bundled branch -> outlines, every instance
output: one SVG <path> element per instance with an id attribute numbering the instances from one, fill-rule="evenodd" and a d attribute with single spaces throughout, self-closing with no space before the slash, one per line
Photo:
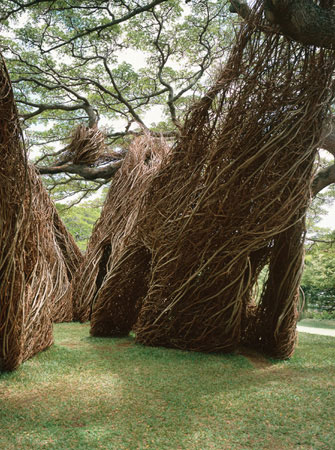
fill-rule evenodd
<path id="1" fill-rule="evenodd" d="M 105 152 L 106 148 L 105 141 L 105 137 L 103 133 L 96 127 L 87 127 L 81 124 L 74 131 L 71 138 L 71 141 L 68 148 L 69 153 L 74 164 L 94 164 Z"/>
<path id="2" fill-rule="evenodd" d="M 4 61 L 1 58 L 0 63 L 0 242 L 1 249 L 0 256 L 0 366 L 6 370 L 13 370 L 28 358 L 52 344 L 52 321 L 72 320 L 72 304 L 69 275 L 81 258 L 79 251 L 67 232 L 62 226 L 56 210 L 34 169 L 27 164 L 25 151 L 11 85 Z"/>
<path id="3" fill-rule="evenodd" d="M 103 283 L 95 285 L 91 330 L 94 335 L 120 335 L 135 330 L 137 341 L 147 345 L 159 345 L 199 351 L 232 351 L 241 343 L 260 347 L 269 354 L 282 358 L 289 357 L 294 349 L 297 295 L 302 264 L 303 219 L 310 200 L 310 190 L 315 154 L 321 138 L 321 132 L 333 93 L 332 78 L 335 62 L 333 51 L 300 46 L 276 34 L 263 34 L 259 30 L 263 20 L 262 2 L 258 2 L 248 23 L 242 26 L 227 63 L 218 76 L 216 83 L 190 111 L 176 146 L 172 149 L 167 163 L 160 166 L 142 188 L 146 191 L 138 196 L 139 204 L 130 210 L 122 209 L 123 214 L 140 211 L 133 226 L 137 237 L 121 234 L 116 258 L 111 250 L 107 265 L 101 261 L 100 271 L 104 271 Z M 270 268 L 260 303 L 256 304 L 253 297 L 259 273 L 268 263 Z M 123 202 L 130 202 L 131 193 L 122 192 Z M 118 186 L 113 185 L 113 194 L 119 197 Z"/>

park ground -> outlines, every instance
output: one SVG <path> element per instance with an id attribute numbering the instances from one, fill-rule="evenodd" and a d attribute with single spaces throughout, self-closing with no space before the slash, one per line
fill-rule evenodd
<path id="1" fill-rule="evenodd" d="M 300 332 L 297 348 L 292 358 L 285 361 L 276 361 L 264 358 L 253 352 L 230 355 L 193 353 L 161 348 L 150 348 L 135 344 L 132 337 L 116 339 L 90 337 L 88 324 L 71 323 L 55 325 L 55 345 L 26 362 L 16 372 L 0 374 L 0 450 L 59 449 L 171 450 L 248 449 L 335 449 L 334 416 L 335 406 L 335 337 Z M 304 320 L 300 325 L 318 328 L 318 323 Z M 335 326 L 333 322 L 328 324 L 328 329 Z"/>
<path id="2" fill-rule="evenodd" d="M 305 319 L 300 321 L 298 325 L 298 331 L 306 333 L 323 335 L 327 336 L 331 336 L 335 337 L 335 320 L 321 320 L 309 319 Z"/>

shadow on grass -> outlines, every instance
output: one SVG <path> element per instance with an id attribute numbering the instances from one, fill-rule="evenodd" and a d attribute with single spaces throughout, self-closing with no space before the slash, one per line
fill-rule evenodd
<path id="1" fill-rule="evenodd" d="M 94 449 L 99 448 L 114 449 L 177 449 L 268 448 L 267 434 L 273 433 L 273 448 L 296 448 L 298 435 L 290 418 L 297 418 L 301 432 L 309 436 L 308 445 L 318 449 L 314 431 L 320 424 L 313 409 L 313 422 L 309 420 L 310 406 L 318 398 L 318 413 L 323 424 L 334 400 L 325 387 L 325 381 L 331 379 L 331 354 L 324 337 L 301 338 L 296 355 L 289 361 L 274 363 L 262 368 L 255 367 L 242 355 L 205 354 L 161 348 L 145 347 L 134 343 L 134 337 L 113 339 L 87 337 L 88 330 L 78 324 L 65 325 L 61 324 L 56 327 L 56 345 L 28 361 L 15 373 L 3 374 L 0 380 L 1 413 L 0 418 L 0 448 L 17 448 Z M 321 350 L 317 353 L 314 348 L 317 342 Z M 323 425 L 322 433 L 327 434 L 327 426 Z"/>

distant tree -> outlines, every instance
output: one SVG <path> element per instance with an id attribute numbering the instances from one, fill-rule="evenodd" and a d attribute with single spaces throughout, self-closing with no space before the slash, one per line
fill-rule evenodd
<path id="1" fill-rule="evenodd" d="M 335 311 L 335 260 L 334 256 L 335 238 L 335 232 L 327 230 L 319 230 L 313 233 L 312 237 L 307 239 L 305 262 L 305 267 L 301 285 L 304 292 L 307 308 L 330 312 Z"/>
<path id="2" fill-rule="evenodd" d="M 93 227 L 100 215 L 101 207 L 99 203 L 95 201 L 83 203 L 79 206 L 73 206 L 69 208 L 57 202 L 56 206 L 67 228 L 74 238 L 77 244 L 82 251 L 85 251 L 87 244 L 92 232 Z"/>

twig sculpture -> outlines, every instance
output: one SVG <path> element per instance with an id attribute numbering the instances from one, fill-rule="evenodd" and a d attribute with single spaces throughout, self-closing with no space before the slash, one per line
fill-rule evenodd
<path id="1" fill-rule="evenodd" d="M 76 266 L 82 258 L 80 251 L 64 227 L 34 168 L 28 165 L 10 81 L 3 58 L 0 62 L 0 244 L 1 248 L 0 259 L 0 367 L 6 370 L 13 370 L 28 358 L 51 345 L 53 341 L 52 332 L 52 321 L 72 320 L 72 301 L 69 281 Z"/>
<path id="2" fill-rule="evenodd" d="M 117 173 L 113 181 L 100 218 L 96 224 L 87 248 L 84 260 L 73 281 L 74 319 L 84 321 L 89 319 L 92 304 L 96 302 L 96 295 L 100 296 L 99 304 L 107 302 L 104 307 L 98 307 L 103 311 L 109 304 L 109 286 L 114 285 L 114 280 L 105 279 L 113 270 L 117 270 L 118 259 L 129 245 L 136 249 L 138 261 L 136 272 L 127 275 L 127 280 L 133 280 L 137 272 L 149 273 L 149 268 L 146 261 L 146 249 L 138 251 L 136 247 L 138 229 L 137 225 L 139 217 L 145 208 L 146 196 L 146 187 L 163 162 L 168 158 L 169 146 L 162 140 L 145 135 L 134 140 L 130 147 L 122 167 Z M 132 297 L 131 290 L 132 281 L 129 281 L 127 296 Z M 125 316 L 131 316 L 129 309 L 125 306 Z M 101 290 L 103 283 L 106 294 L 106 300 Z M 126 300 L 124 296 L 122 303 L 124 308 Z M 127 274 L 123 273 L 119 275 L 123 277 Z M 127 254 L 131 253 L 128 247 Z"/>
<path id="3" fill-rule="evenodd" d="M 92 306 L 92 334 L 113 336 L 135 331 L 137 341 L 147 345 L 159 345 L 199 351 L 231 351 L 241 343 L 259 347 L 271 355 L 282 358 L 289 357 L 294 350 L 297 301 L 303 254 L 302 247 L 304 232 L 303 220 L 309 201 L 314 158 L 332 95 L 332 75 L 335 63 L 333 52 L 299 45 L 278 35 L 260 33 L 259 27 L 263 20 L 262 2 L 258 2 L 246 25 L 242 26 L 227 63 L 219 75 L 216 83 L 188 114 L 178 141 L 171 151 L 167 162 L 159 167 L 143 187 L 136 210 L 136 239 L 130 238 L 116 226 L 113 231 L 118 234 L 118 252 L 104 266 L 105 275 L 100 285 L 96 284 Z M 260 270 L 269 263 L 269 275 L 259 305 L 253 301 L 253 292 Z M 133 210 L 122 210 L 123 222 Z M 127 204 L 131 195 L 123 192 L 123 201 Z M 118 195 L 118 188 L 114 186 L 114 194 Z"/>

